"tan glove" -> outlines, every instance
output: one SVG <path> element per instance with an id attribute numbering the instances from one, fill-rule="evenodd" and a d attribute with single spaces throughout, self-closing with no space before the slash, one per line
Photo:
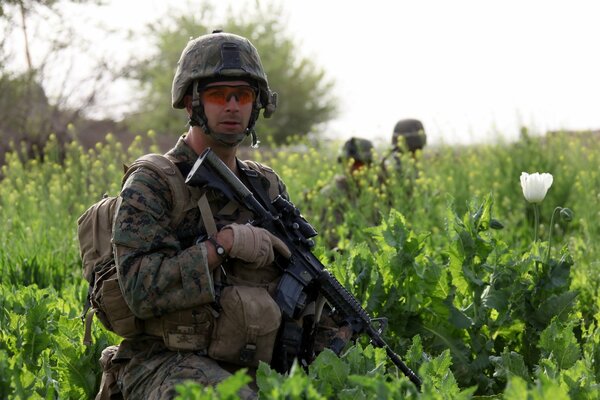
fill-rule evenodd
<path id="1" fill-rule="evenodd" d="M 231 229 L 233 233 L 233 243 L 229 253 L 230 257 L 239 259 L 247 263 L 248 268 L 259 268 L 271 264 L 274 260 L 274 250 L 289 259 L 291 253 L 285 243 L 265 229 L 246 224 L 245 225 L 233 223 L 224 227 L 223 229 Z"/>

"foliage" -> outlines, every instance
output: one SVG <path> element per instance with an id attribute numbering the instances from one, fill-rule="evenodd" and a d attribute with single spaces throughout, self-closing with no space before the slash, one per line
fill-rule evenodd
<path id="1" fill-rule="evenodd" d="M 22 150 L 8 154 L 6 162 L 1 171 L 4 178 L 0 187 L 0 217 L 4 228 L 0 233 L 0 271 L 4 283 L 29 285 L 34 283 L 40 287 L 53 287 L 60 291 L 65 285 L 80 281 L 80 262 L 76 240 L 76 220 L 83 211 L 106 193 L 116 194 L 120 186 L 120 176 L 123 165 L 130 162 L 143 153 L 141 136 L 125 151 L 112 135 L 108 135 L 106 144 L 98 144 L 95 149 L 85 152 L 80 146 L 73 142 L 66 147 L 63 154 L 56 137 L 52 136 L 42 151 L 43 157 L 28 159 L 19 155 Z M 156 147 L 151 147 L 151 151 L 157 151 Z"/>
<path id="2" fill-rule="evenodd" d="M 6 12 L 8 7 L 19 7 L 22 13 L 26 14 L 30 12 L 33 7 L 39 6 L 43 6 L 52 7 L 53 4 L 56 3 L 56 0 L 4 0 L 2 5 L 0 2 L 0 17 L 8 17 Z"/>
<path id="3" fill-rule="evenodd" d="M 275 168 L 288 185 L 291 197 L 320 232 L 315 253 L 374 317 L 386 317 L 385 340 L 423 380 L 421 393 L 388 361 L 384 351 L 374 348 L 362 336 L 339 357 L 325 349 L 307 369 L 297 366 L 286 377 L 261 364 L 257 377 L 261 398 L 470 398 L 478 396 L 501 396 L 505 398 L 599 398 L 600 366 L 599 229 L 597 225 L 600 151 L 596 137 L 555 135 L 543 138 L 523 137 L 517 144 L 435 149 L 403 160 L 402 169 L 383 176 L 377 166 L 359 173 L 353 198 L 336 193 L 325 196 L 319 191 L 343 167 L 331 158 L 336 152 L 319 142 L 312 147 L 283 147 L 277 152 L 251 155 Z M 94 343 L 89 349 L 81 344 L 83 329 L 79 316 L 86 293 L 76 242 L 76 218 L 105 192 L 115 195 L 120 183 L 122 166 L 148 150 L 141 145 L 149 138 L 139 138 L 126 150 L 109 135 L 107 142 L 87 152 L 74 142 L 59 153 L 57 139 L 50 139 L 39 158 L 26 160 L 17 149 L 6 158 L 0 192 L 0 277 L 0 398 L 93 398 L 100 380 L 98 359 L 103 348 L 119 340 L 96 323 L 93 327 Z M 532 210 L 522 196 L 518 178 L 521 172 L 551 172 L 556 179 L 541 207 L 540 241 L 532 242 Z M 191 382 L 179 388 L 180 398 L 233 398 L 249 378 L 240 372 L 215 387 L 201 388 Z M 572 222 L 557 220 L 549 227 L 551 215 L 557 206 L 573 209 Z M 334 250 L 326 247 L 333 234 L 339 246 Z M 332 223 L 339 208 L 343 219 Z"/>
<path id="4" fill-rule="evenodd" d="M 270 136 L 275 143 L 280 144 L 293 135 L 306 136 L 319 124 L 329 120 L 336 111 L 336 101 L 332 93 L 333 82 L 326 80 L 324 71 L 310 59 L 299 55 L 298 46 L 285 30 L 280 9 L 269 3 L 258 3 L 251 3 L 235 12 L 231 10 L 224 21 L 215 21 L 210 4 L 204 3 L 197 12 L 174 14 L 157 24 L 150 25 L 148 35 L 154 41 L 155 51 L 149 56 L 135 63 L 133 78 L 139 82 L 140 92 L 140 110 L 129 119 L 130 126 L 137 131 L 145 131 L 152 129 L 160 134 L 166 133 L 180 135 L 187 121 L 187 115 L 182 110 L 173 110 L 170 105 L 171 87 L 175 68 L 182 51 L 190 37 L 196 37 L 210 32 L 216 27 L 248 38 L 258 50 L 271 87 L 280 96 L 275 119 L 258 118 L 256 129 L 263 142 Z"/>
<path id="5" fill-rule="evenodd" d="M 177 387 L 178 395 L 175 400 L 208 400 L 212 399 L 229 400 L 235 400 L 239 398 L 238 391 L 250 382 L 251 378 L 246 373 L 246 369 L 240 369 L 233 375 L 220 383 L 214 387 L 207 387 L 203 388 L 199 385 L 193 382 L 187 382 Z"/>
<path id="6" fill-rule="evenodd" d="M 26 73 L 14 76 L 8 73 L 1 73 L 0 78 L 0 131 L 3 136 L 0 140 L 0 162 L 4 162 L 4 155 L 9 146 L 8 139 L 12 138 L 28 144 L 28 157 L 33 157 L 36 147 L 42 147 L 52 130 L 51 121 L 44 116 L 53 114 L 53 109 L 43 89 L 35 80 L 31 73 Z"/>
<path id="7" fill-rule="evenodd" d="M 103 0 L 1 0 L 0 5 L 0 89 L 0 164 L 4 163 L 5 152 L 9 150 L 11 142 L 27 146 L 27 157 L 40 156 L 40 150 L 51 134 L 57 136 L 61 144 L 72 140 L 72 132 L 66 128 L 71 124 L 84 125 L 89 122 L 84 116 L 96 102 L 109 82 L 113 82 L 118 74 L 113 55 L 102 54 L 81 35 L 75 32 L 76 24 L 66 18 L 63 7 L 67 4 L 101 4 Z M 77 77 L 78 62 L 84 59 L 92 72 L 81 78 Z"/>
<path id="8" fill-rule="evenodd" d="M 99 384 L 100 368 L 97 361 L 103 348 L 115 339 L 105 332 L 95 331 L 95 343 L 90 348 L 82 345 L 83 331 L 78 316 L 81 310 L 81 301 L 86 290 L 81 284 L 67 286 L 60 294 L 52 288 L 40 289 L 36 286 L 19 286 L 3 283 L 0 287 L 0 374 L 0 397 L 26 399 L 34 397 L 41 398 L 93 398 Z"/>

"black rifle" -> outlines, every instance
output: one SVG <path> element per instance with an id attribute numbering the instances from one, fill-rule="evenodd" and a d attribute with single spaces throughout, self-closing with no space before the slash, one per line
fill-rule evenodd
<path id="1" fill-rule="evenodd" d="M 354 332 L 367 334 L 374 346 L 385 349 L 388 356 L 397 367 L 420 389 L 421 380 L 400 358 L 382 338 L 382 332 L 385 322 L 371 318 L 352 294 L 342 286 L 339 282 L 310 251 L 314 244 L 311 238 L 317 234 L 313 227 L 308 223 L 293 204 L 279 195 L 271 204 L 272 213 L 257 201 L 253 194 L 222 161 L 210 148 L 202 153 L 187 176 L 186 183 L 192 186 L 214 188 L 248 208 L 254 215 L 255 219 L 251 224 L 264 228 L 282 240 L 288 247 L 291 252 L 291 258 L 276 257 L 276 263 L 284 270 L 276 292 L 276 301 L 280 307 L 285 320 L 289 321 L 299 317 L 308 303 L 316 298 L 319 292 L 325 297 L 338 315 L 349 323 Z M 343 348 L 333 349 L 339 354 Z M 379 326 L 374 326 L 377 321 Z"/>

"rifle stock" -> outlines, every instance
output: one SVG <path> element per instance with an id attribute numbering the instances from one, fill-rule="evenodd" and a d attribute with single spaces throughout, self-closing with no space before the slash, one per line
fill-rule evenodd
<path id="1" fill-rule="evenodd" d="M 253 194 L 233 173 L 210 148 L 202 153 L 187 176 L 186 183 L 192 186 L 211 187 L 220 190 L 228 197 L 235 200 L 249 209 L 256 217 L 252 224 L 266 229 L 281 239 L 291 251 L 291 256 L 288 260 L 278 256 L 275 261 L 284 270 L 276 292 L 276 300 L 284 316 L 290 319 L 298 318 L 308 303 L 316 298 L 317 293 L 321 293 L 341 316 L 350 324 L 354 332 L 368 335 L 373 345 L 384 349 L 393 363 L 420 389 L 421 380 L 400 358 L 383 339 L 381 329 L 376 329 L 374 322 L 353 295 L 346 289 L 340 283 L 310 251 L 313 244 L 311 238 L 317 234 L 310 224 L 305 220 L 294 205 L 280 196 L 271 203 L 272 213 L 257 201 Z"/>

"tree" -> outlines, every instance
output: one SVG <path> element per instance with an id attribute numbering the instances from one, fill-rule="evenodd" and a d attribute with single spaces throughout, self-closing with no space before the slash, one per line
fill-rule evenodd
<path id="1" fill-rule="evenodd" d="M 56 11 L 54 7 L 61 1 L 57 0 L 3 0 L 0 3 L 0 19 L 10 20 L 11 14 L 18 14 L 18 19 L 21 24 L 20 29 L 22 31 L 24 40 L 24 51 L 27 63 L 28 72 L 30 72 L 34 69 L 30 49 L 30 39 L 28 31 L 28 19 L 32 13 L 41 8 L 45 8 L 49 10 Z M 102 4 L 102 0 L 68 0 L 72 3 L 84 3 L 88 2 L 93 3 Z"/>
<path id="2" fill-rule="evenodd" d="M 85 113 L 96 101 L 99 94 L 108 82 L 114 81 L 119 72 L 109 67 L 107 60 L 110 55 L 98 54 L 90 44 L 75 32 L 75 27 L 66 20 L 61 7 L 67 4 L 102 4 L 101 0 L 3 0 L 0 4 L 0 28 L 3 34 L 0 38 L 0 165 L 4 158 L 4 152 L 8 150 L 11 142 L 25 144 L 29 156 L 34 156 L 37 150 L 42 149 L 50 133 L 55 133 L 61 143 L 71 140 L 67 125 L 81 121 Z M 76 59 L 83 55 L 89 55 L 91 75 L 75 79 Z M 25 66 L 20 66 L 18 61 L 23 61 Z"/>
<path id="3" fill-rule="evenodd" d="M 331 119 L 337 111 L 337 100 L 333 94 L 334 82 L 326 80 L 325 72 L 316 66 L 312 60 L 300 57 L 293 40 L 286 33 L 281 21 L 282 11 L 270 4 L 263 6 L 257 4 L 256 8 L 244 7 L 236 15 L 229 9 L 225 22 L 221 24 L 210 23 L 213 10 L 210 5 L 206 5 L 198 12 L 191 14 L 172 15 L 161 24 L 150 27 L 149 35 L 155 39 L 156 53 L 137 62 L 137 68 L 131 68 L 136 72 L 132 77 L 140 83 L 141 101 L 139 111 L 128 118 L 129 125 L 132 129 L 142 131 L 151 129 L 159 133 L 181 134 L 185 129 L 186 118 L 181 111 L 171 109 L 170 98 L 172 80 L 179 56 L 189 38 L 208 33 L 215 27 L 247 37 L 259 51 L 271 88 L 280 95 L 277 110 L 272 119 L 259 118 L 256 128 L 260 138 L 272 137 L 275 143 L 280 144 L 293 135 L 304 136 L 312 132 L 321 124 Z"/>

